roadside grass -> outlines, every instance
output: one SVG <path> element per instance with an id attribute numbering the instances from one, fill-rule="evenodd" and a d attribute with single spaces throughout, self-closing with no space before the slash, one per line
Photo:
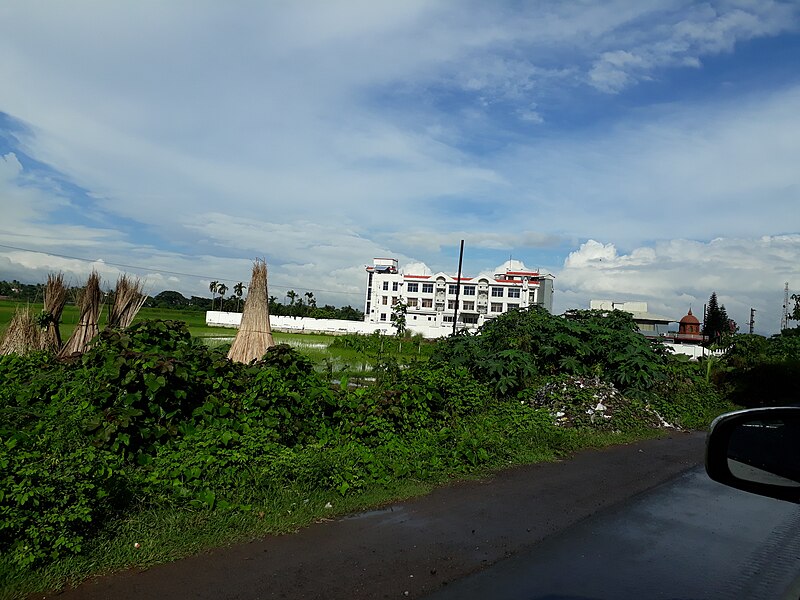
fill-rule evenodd
<path id="1" fill-rule="evenodd" d="M 284 486 L 251 486 L 240 498 L 249 505 L 244 509 L 228 509 L 150 508 L 137 511 L 105 528 L 87 545 L 83 554 L 64 558 L 39 569 L 19 571 L 0 559 L 0 600 L 22 598 L 38 593 L 57 591 L 76 586 L 89 577 L 111 574 L 131 568 L 142 568 L 173 561 L 215 548 L 251 541 L 273 535 L 288 534 L 321 521 L 338 518 L 427 494 L 435 487 L 465 480 L 484 479 L 505 468 L 564 459 L 582 450 L 629 443 L 669 435 L 665 430 L 643 430 L 615 433 L 581 429 L 514 427 L 513 412 L 473 418 L 463 425 L 480 433 L 499 426 L 488 445 L 498 450 L 487 462 L 459 471 L 441 470 L 424 479 L 401 478 L 386 484 L 370 483 L 357 492 L 343 496 L 332 490 L 323 490 L 294 483 Z"/>

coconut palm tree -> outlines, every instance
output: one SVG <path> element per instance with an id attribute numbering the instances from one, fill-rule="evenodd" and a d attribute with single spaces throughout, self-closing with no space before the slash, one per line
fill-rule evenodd
<path id="1" fill-rule="evenodd" d="M 219 293 L 220 297 L 220 306 L 219 308 L 221 312 L 223 310 L 224 302 L 224 295 L 228 290 L 228 286 L 223 283 L 220 283 L 217 287 L 217 292 Z"/>
<path id="2" fill-rule="evenodd" d="M 244 287 L 243 282 L 238 282 L 234 287 L 234 292 L 237 298 L 237 312 L 239 311 L 239 307 L 241 298 L 242 298 L 243 292 Z"/>
<path id="3" fill-rule="evenodd" d="M 287 291 L 286 295 L 290 300 L 290 306 L 294 305 L 295 299 L 296 299 L 298 295 L 294 290 L 291 290 Z"/>
<path id="4" fill-rule="evenodd" d="M 218 281 L 211 281 L 209 285 L 209 290 L 212 294 L 212 302 L 211 309 L 213 312 L 214 308 L 215 294 L 216 294 L 219 283 Z"/>

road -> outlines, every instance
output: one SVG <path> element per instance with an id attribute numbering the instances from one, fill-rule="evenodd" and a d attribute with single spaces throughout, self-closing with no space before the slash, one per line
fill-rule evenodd
<path id="1" fill-rule="evenodd" d="M 710 480 L 702 467 L 696 467 L 669 482 L 569 528 L 528 550 L 470 577 L 463 579 L 428 597 L 432 600 L 491 598 L 497 600 L 576 600 L 661 598 L 672 599 L 767 599 L 800 598 L 800 509 L 795 505 L 761 497 L 725 487 Z"/>
<path id="2" fill-rule="evenodd" d="M 566 461 L 508 469 L 485 479 L 445 486 L 426 496 L 373 511 L 307 527 L 296 534 L 272 537 L 218 550 L 140 572 L 128 572 L 94 580 L 58 595 L 63 600 L 173 598 L 223 599 L 300 598 L 348 599 L 425 597 L 438 598 L 636 598 L 775 597 L 726 593 L 737 590 L 757 594 L 765 577 L 775 583 L 770 590 L 791 581 L 795 574 L 797 515 L 795 506 L 743 494 L 707 480 L 701 468 L 704 435 L 675 433 L 671 437 L 581 453 Z M 649 580 L 643 579 L 641 570 L 651 573 Z"/>

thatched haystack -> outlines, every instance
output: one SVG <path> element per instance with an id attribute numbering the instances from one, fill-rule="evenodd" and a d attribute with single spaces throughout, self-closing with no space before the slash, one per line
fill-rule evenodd
<path id="1" fill-rule="evenodd" d="M 49 274 L 44 292 L 44 305 L 42 317 L 40 324 L 43 328 L 41 335 L 41 341 L 42 349 L 58 352 L 63 344 L 60 333 L 60 323 L 67 296 L 67 290 L 64 284 L 64 275 L 60 272 L 56 274 Z"/>
<path id="2" fill-rule="evenodd" d="M 147 296 L 142 293 L 142 284 L 139 279 L 122 275 L 118 279 L 114 296 L 114 302 L 110 309 L 108 320 L 106 326 L 108 328 L 114 328 L 123 329 L 129 326 L 146 300 Z"/>
<path id="3" fill-rule="evenodd" d="M 87 284 L 77 300 L 80 310 L 80 319 L 71 336 L 59 354 L 61 358 L 84 353 L 87 349 L 90 341 L 99 333 L 98 320 L 101 308 L 102 294 L 100 288 L 100 276 L 93 270 L 88 279 Z"/>
<path id="4" fill-rule="evenodd" d="M 29 307 L 21 308 L 18 307 L 10 322 L 2 341 L 0 344 L 0 355 L 17 354 L 24 355 L 40 349 L 41 345 L 41 330 L 33 316 Z"/>
<path id="5" fill-rule="evenodd" d="M 269 313 L 267 279 L 267 268 L 264 260 L 257 259 L 254 264 L 251 280 L 243 311 L 240 327 L 228 354 L 229 359 L 236 362 L 247 363 L 263 357 L 269 347 L 273 346 L 274 342 L 270 326 Z"/>

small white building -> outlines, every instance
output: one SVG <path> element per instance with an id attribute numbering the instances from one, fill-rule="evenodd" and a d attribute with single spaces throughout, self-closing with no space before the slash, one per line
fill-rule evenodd
<path id="1" fill-rule="evenodd" d="M 657 337 L 665 335 L 668 331 L 669 324 L 675 322 L 675 318 L 660 315 L 648 312 L 648 306 L 646 302 L 636 301 L 619 302 L 608 300 L 590 300 L 590 310 L 602 310 L 607 311 L 620 310 L 631 314 L 641 333 L 648 337 Z"/>
<path id="2" fill-rule="evenodd" d="M 391 323 L 392 307 L 401 301 L 407 306 L 406 325 L 411 331 L 441 328 L 443 332 L 452 331 L 454 320 L 458 318 L 458 329 L 476 329 L 488 320 L 510 310 L 540 306 L 552 313 L 553 276 L 532 271 L 517 271 L 509 270 L 489 276 L 467 277 L 457 278 L 441 272 L 431 275 L 404 274 L 398 268 L 398 260 L 391 258 L 375 258 L 372 265 L 367 267 L 367 284 L 364 321 L 377 324 Z"/>

